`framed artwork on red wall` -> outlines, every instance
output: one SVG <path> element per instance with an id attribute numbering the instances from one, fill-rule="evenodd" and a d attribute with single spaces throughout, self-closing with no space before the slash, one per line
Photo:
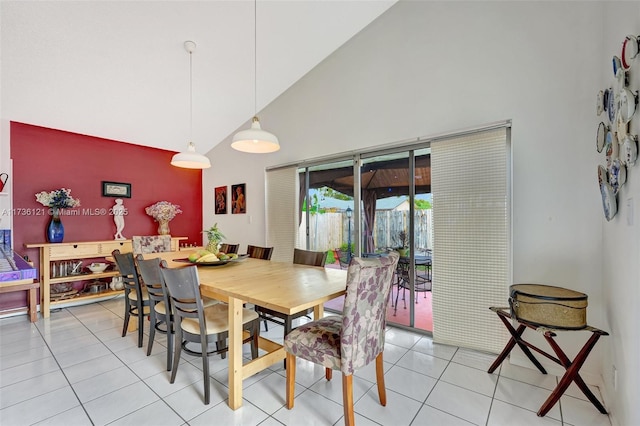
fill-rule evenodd
<path id="1" fill-rule="evenodd" d="M 227 214 L 227 186 L 222 186 L 220 187 L 216 187 L 214 191 L 215 199 L 215 214 Z"/>
<path id="2" fill-rule="evenodd" d="M 231 185 L 232 209 L 232 214 L 242 214 L 246 213 L 246 209 L 245 186 L 247 184 L 241 184 Z"/>

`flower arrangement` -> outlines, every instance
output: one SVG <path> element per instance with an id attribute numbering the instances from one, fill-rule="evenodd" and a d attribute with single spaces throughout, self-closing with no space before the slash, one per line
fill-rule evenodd
<path id="1" fill-rule="evenodd" d="M 165 221 L 170 221 L 178 214 L 183 212 L 179 209 L 180 206 L 171 203 L 167 201 L 160 201 L 145 208 L 146 213 L 154 218 L 156 222 Z"/>
<path id="2" fill-rule="evenodd" d="M 47 207 L 54 208 L 71 208 L 75 207 L 80 206 L 80 200 L 71 196 L 71 189 L 62 188 L 49 192 L 43 191 L 35 194 L 36 200 L 43 205 Z"/>

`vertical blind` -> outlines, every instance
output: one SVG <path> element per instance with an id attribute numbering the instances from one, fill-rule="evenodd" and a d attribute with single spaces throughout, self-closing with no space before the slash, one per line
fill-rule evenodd
<path id="1" fill-rule="evenodd" d="M 431 144 L 432 185 L 434 226 L 433 295 L 433 337 L 436 342 L 499 353 L 508 337 L 504 327 L 495 314 L 488 309 L 492 306 L 507 306 L 508 288 L 511 281 L 510 162 L 509 128 L 500 128 L 436 141 Z"/>
<path id="2" fill-rule="evenodd" d="M 297 240 L 298 225 L 298 197 L 299 189 L 297 166 L 266 171 L 266 202 L 267 246 L 274 246 L 272 260 L 277 261 L 291 262 L 293 258 L 293 249 Z"/>

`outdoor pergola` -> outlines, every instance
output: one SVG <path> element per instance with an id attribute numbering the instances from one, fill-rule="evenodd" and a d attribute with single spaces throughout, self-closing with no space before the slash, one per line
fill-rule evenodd
<path id="1" fill-rule="evenodd" d="M 366 244 L 365 251 L 370 252 L 375 250 L 372 232 L 375 227 L 376 200 L 385 198 L 405 195 L 409 195 L 410 175 L 408 158 L 403 158 L 387 161 L 367 163 L 361 167 L 361 197 L 363 205 L 365 228 L 364 232 Z M 317 188 L 328 187 L 343 194 L 354 197 L 354 178 L 353 167 L 349 166 L 334 169 L 313 171 L 309 172 L 309 188 Z M 415 157 L 415 194 L 431 193 L 431 167 L 429 155 Z M 301 189 L 301 208 L 304 197 L 305 185 L 304 174 L 302 172 L 300 181 Z"/>

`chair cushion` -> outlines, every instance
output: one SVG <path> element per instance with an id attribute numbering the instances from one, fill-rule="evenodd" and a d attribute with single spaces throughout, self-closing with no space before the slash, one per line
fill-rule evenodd
<path id="1" fill-rule="evenodd" d="M 341 366 L 340 340 L 342 325 L 342 317 L 338 316 L 328 316 L 316 321 L 311 322 L 300 326 L 292 331 L 285 337 L 283 346 L 286 352 L 290 353 L 298 357 L 324 366 L 333 369 L 339 370 Z"/>
<path id="2" fill-rule="evenodd" d="M 149 299 L 148 293 L 146 287 L 143 287 L 142 290 L 142 297 L 143 301 L 148 301 Z M 130 291 L 128 296 L 131 301 L 137 301 L 137 292 L 133 291 Z"/>
<path id="3" fill-rule="evenodd" d="M 164 302 L 158 302 L 158 303 L 154 305 L 154 309 L 157 313 L 162 315 L 166 315 L 166 307 Z"/>
<path id="4" fill-rule="evenodd" d="M 217 303 L 204 309 L 205 314 L 206 334 L 216 334 L 221 332 L 228 331 L 228 305 L 225 303 Z M 181 328 L 186 332 L 193 334 L 200 334 L 199 321 L 195 318 L 184 318 L 181 323 Z M 258 318 L 258 314 L 253 310 L 243 309 L 243 325 Z"/>

